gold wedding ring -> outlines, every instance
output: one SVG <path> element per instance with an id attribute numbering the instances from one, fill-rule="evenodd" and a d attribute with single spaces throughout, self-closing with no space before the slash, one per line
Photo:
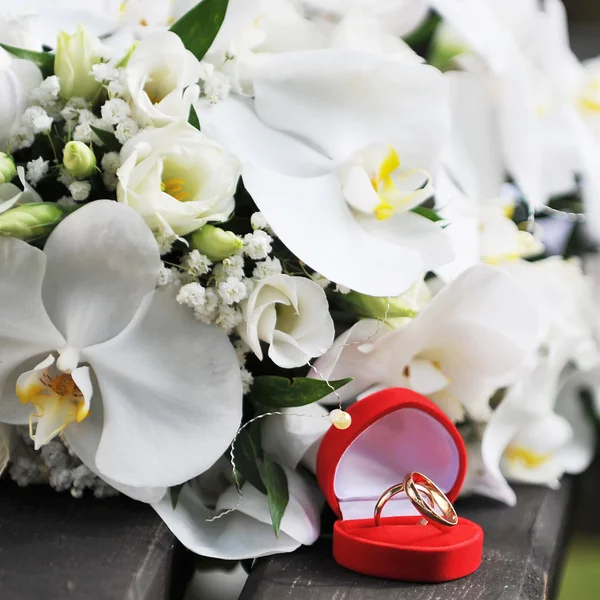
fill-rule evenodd
<path id="1" fill-rule="evenodd" d="M 377 502 L 374 511 L 375 526 L 379 526 L 383 509 L 387 502 L 399 493 L 405 492 L 415 508 L 427 521 L 440 530 L 446 532 L 458 524 L 458 516 L 452 504 L 438 486 L 426 476 L 418 472 L 411 472 L 405 477 L 404 482 L 390 487 L 383 493 Z"/>

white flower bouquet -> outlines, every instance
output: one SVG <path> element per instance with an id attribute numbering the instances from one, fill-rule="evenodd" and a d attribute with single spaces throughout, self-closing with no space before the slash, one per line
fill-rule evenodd
<path id="1" fill-rule="evenodd" d="M 344 407 L 377 389 L 404 386 L 431 398 L 457 424 L 469 447 L 470 465 L 465 491 L 516 503 L 508 479 L 556 486 L 563 474 L 583 471 L 593 454 L 594 426 L 578 399 L 583 383 L 593 390 L 598 382 L 597 312 L 591 283 L 575 258 L 564 259 L 565 248 L 544 254 L 553 240 L 550 227 L 536 223 L 536 213 L 572 230 L 580 197 L 587 203 L 590 235 L 597 220 L 600 88 L 596 66 L 583 67 L 568 49 L 562 3 L 453 0 L 372 2 L 320 0 L 206 0 L 196 3 L 131 0 L 121 5 L 30 1 L 45 26 L 37 36 L 34 17 L 0 17 L 0 402 L 1 466 L 21 485 L 42 481 L 79 497 L 87 487 L 99 496 L 120 492 L 152 505 L 185 546 L 202 555 L 233 560 L 289 551 L 318 538 L 322 500 L 313 475 L 318 444 L 327 428 L 352 426 Z M 551 203 L 563 198 L 571 208 L 561 213 Z"/>

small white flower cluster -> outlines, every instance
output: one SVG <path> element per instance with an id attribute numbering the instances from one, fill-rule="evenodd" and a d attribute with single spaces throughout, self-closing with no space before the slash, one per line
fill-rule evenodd
<path id="1" fill-rule="evenodd" d="M 72 496 L 78 498 L 82 496 L 85 489 L 90 489 L 96 497 L 101 498 L 117 495 L 117 491 L 87 468 L 70 450 L 60 437 L 56 437 L 37 452 L 33 448 L 33 444 L 29 436 L 28 427 L 17 427 L 17 439 L 11 454 L 11 465 L 9 472 L 12 479 L 21 487 L 47 480 L 50 486 L 57 491 L 65 491 L 69 490 Z"/>
<path id="2" fill-rule="evenodd" d="M 105 88 L 108 92 L 109 98 L 124 98 L 127 94 L 127 89 L 125 81 L 125 69 L 117 66 L 117 63 L 113 60 L 106 63 L 100 63 L 92 66 L 92 73 L 96 81 L 103 84 Z"/>
<path id="3" fill-rule="evenodd" d="M 214 104 L 228 97 L 231 90 L 231 83 L 229 77 L 220 71 L 215 69 L 213 64 L 206 62 L 200 62 L 200 68 L 201 92 L 210 102 Z"/>
<path id="4" fill-rule="evenodd" d="M 118 181 L 117 174 L 118 169 L 120 166 L 120 157 L 118 152 L 108 152 L 102 158 L 101 162 L 103 182 L 106 188 L 110 191 L 116 191 Z"/>

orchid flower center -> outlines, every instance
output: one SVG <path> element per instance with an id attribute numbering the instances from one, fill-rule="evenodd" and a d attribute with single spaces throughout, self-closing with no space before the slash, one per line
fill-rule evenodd
<path id="1" fill-rule="evenodd" d="M 504 458 L 511 463 L 517 463 L 522 465 L 529 469 L 534 469 L 539 467 L 546 463 L 551 458 L 551 454 L 544 454 L 535 452 L 522 446 L 513 446 L 509 445 L 504 453 Z"/>
<path id="2" fill-rule="evenodd" d="M 378 220 L 385 220 L 397 213 L 407 211 L 423 202 L 433 194 L 430 174 L 422 169 L 402 169 L 399 155 L 393 147 L 377 144 L 357 153 L 344 170 L 342 176 L 342 185 L 345 198 L 352 208 L 362 213 L 373 216 Z"/>
<path id="3" fill-rule="evenodd" d="M 30 371 L 25 372 L 18 378 L 16 388 L 16 395 L 23 404 L 30 404 L 35 407 L 35 412 L 30 415 L 30 436 L 38 449 L 59 434 L 65 427 L 71 423 L 83 421 L 89 414 L 89 402 L 71 374 L 58 371 L 54 365 L 54 357 L 50 357 Z"/>

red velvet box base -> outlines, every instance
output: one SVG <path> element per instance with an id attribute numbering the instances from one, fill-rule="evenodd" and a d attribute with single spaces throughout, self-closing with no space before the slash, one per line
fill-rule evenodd
<path id="1" fill-rule="evenodd" d="M 333 537 L 333 556 L 337 563 L 353 571 L 376 577 L 416 582 L 444 582 L 467 576 L 478 569 L 482 561 L 483 532 L 479 526 L 466 519 L 460 519 L 458 525 L 448 532 L 442 532 L 430 525 L 420 525 L 421 517 L 391 517 L 382 519 L 380 526 L 375 527 L 373 519 L 351 520 L 340 520 L 335 523 Z"/>
<path id="2" fill-rule="evenodd" d="M 355 403 L 347 410 L 352 417 L 351 427 L 345 430 L 329 429 L 320 446 L 317 463 L 317 478 L 329 504 L 341 519 L 335 522 L 333 536 L 333 556 L 339 564 L 356 572 L 376 577 L 415 582 L 442 582 L 462 578 L 476 571 L 482 562 L 483 530 L 476 524 L 459 516 L 459 524 L 444 533 L 430 524 L 422 525 L 420 516 L 405 495 L 400 494 L 389 501 L 384 510 L 380 525 L 375 527 L 373 512 L 377 499 L 388 487 L 402 481 L 407 472 L 420 471 L 437 483 L 454 503 L 465 478 L 467 459 L 464 443 L 455 426 L 432 401 L 416 393 L 402 388 L 391 388 L 376 393 Z"/>

